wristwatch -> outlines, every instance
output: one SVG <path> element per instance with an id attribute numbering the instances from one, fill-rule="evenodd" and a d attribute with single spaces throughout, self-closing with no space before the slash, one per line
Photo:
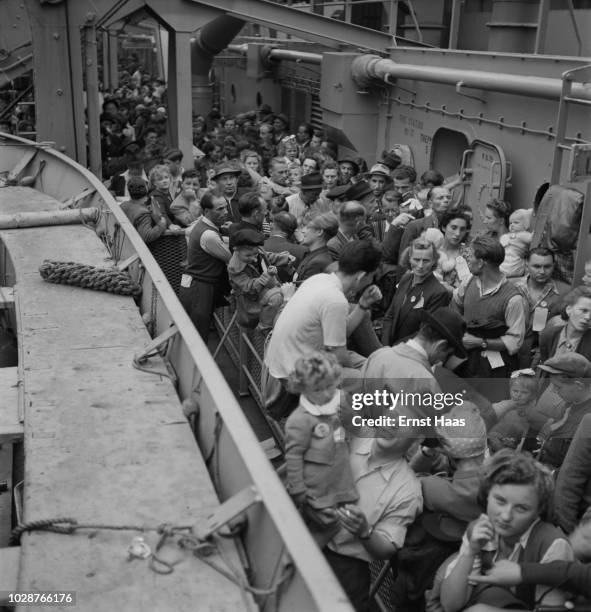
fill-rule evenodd
<path id="1" fill-rule="evenodd" d="M 481 347 L 483 350 L 487 350 L 488 348 L 488 344 L 486 340 L 486 339 L 483 338 L 481 343 Z"/>

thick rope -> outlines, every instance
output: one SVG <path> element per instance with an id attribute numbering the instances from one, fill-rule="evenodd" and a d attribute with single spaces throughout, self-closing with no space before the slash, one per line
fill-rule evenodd
<path id="1" fill-rule="evenodd" d="M 71 285 L 119 294 L 136 296 L 141 293 L 141 287 L 132 281 L 128 273 L 114 268 L 109 269 L 96 267 L 73 262 L 62 262 L 45 260 L 39 269 L 42 278 L 48 282 Z"/>
<path id="2" fill-rule="evenodd" d="M 256 597 L 267 596 L 275 594 L 285 581 L 291 578 L 293 574 L 293 567 L 286 568 L 270 588 L 264 589 L 251 586 L 224 555 L 223 550 L 211 539 L 200 538 L 194 534 L 192 526 L 175 526 L 165 523 L 157 526 L 137 525 L 118 525 L 83 523 L 79 523 L 73 518 L 64 517 L 60 518 L 32 521 L 20 524 L 12 530 L 9 545 L 19 545 L 22 534 L 26 532 L 41 531 L 63 534 L 72 534 L 81 529 L 95 530 L 157 532 L 160 536 L 154 552 L 150 556 L 149 568 L 153 571 L 160 574 L 169 574 L 174 571 L 174 567 L 179 561 L 169 562 L 159 558 L 157 554 L 170 537 L 178 536 L 177 546 L 188 551 L 243 590 L 249 592 Z M 218 553 L 228 568 L 225 568 L 208 558 L 215 549 Z"/>

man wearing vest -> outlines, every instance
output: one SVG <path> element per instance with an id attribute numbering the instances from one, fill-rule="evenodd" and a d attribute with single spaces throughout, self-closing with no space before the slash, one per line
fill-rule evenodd
<path id="1" fill-rule="evenodd" d="M 227 218 L 228 212 L 226 199 L 206 191 L 200 202 L 203 214 L 191 232 L 189 240 L 186 270 L 182 277 L 179 298 L 181 302 L 204 341 L 207 342 L 209 330 L 215 308 L 225 304 L 224 296 L 229 294 L 230 290 L 226 265 L 232 255 L 222 240 L 220 230 Z"/>
<path id="2" fill-rule="evenodd" d="M 525 307 L 523 298 L 515 286 L 506 279 L 498 268 L 504 259 L 504 248 L 496 239 L 486 236 L 479 236 L 472 240 L 468 263 L 472 278 L 455 290 L 452 302 L 463 315 L 467 325 L 467 332 L 464 336 L 463 343 L 468 355 L 467 361 L 461 365 L 458 374 L 465 378 L 478 378 L 473 386 L 492 402 L 508 398 L 508 379 L 511 372 L 517 368 L 517 354 L 523 342 L 525 330 Z"/>

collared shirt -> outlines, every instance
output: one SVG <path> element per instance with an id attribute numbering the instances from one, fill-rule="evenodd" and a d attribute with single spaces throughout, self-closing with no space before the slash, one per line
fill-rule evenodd
<path id="1" fill-rule="evenodd" d="M 508 353 L 512 355 L 517 353 L 523 342 L 525 334 L 526 314 L 524 300 L 521 293 L 510 298 L 505 308 L 504 317 L 507 328 L 505 334 L 499 337 L 505 346 Z M 462 313 L 464 312 L 464 297 L 466 288 L 472 277 L 470 277 L 467 281 L 454 290 L 453 295 L 452 302 L 456 304 Z M 483 292 L 480 278 L 476 277 L 476 285 L 481 297 L 492 295 L 499 291 L 502 285 L 510 281 L 503 276 L 498 284 Z"/>
<path id="2" fill-rule="evenodd" d="M 351 444 L 350 463 L 356 487 L 360 497 L 357 505 L 365 515 L 370 529 L 384 537 L 398 548 L 403 546 L 407 528 L 421 512 L 423 506 L 420 482 L 404 458 L 397 458 L 375 466 L 370 466 L 369 461 L 374 438 L 354 438 Z M 368 561 L 372 559 L 357 536 L 342 528 L 333 538 L 329 544 L 329 548 L 341 555 L 353 557 Z"/>
<path id="3" fill-rule="evenodd" d="M 422 345 L 413 338 L 412 338 L 407 341 L 406 342 L 407 345 L 416 351 L 423 356 L 428 360 L 428 355 Z"/>
<path id="4" fill-rule="evenodd" d="M 204 216 L 202 218 L 204 223 L 213 228 L 211 230 L 207 230 L 202 233 L 200 240 L 200 245 L 202 249 L 210 255 L 227 263 L 231 257 L 231 253 L 224 243 L 220 234 L 217 228 L 213 222 Z"/>
<path id="5" fill-rule="evenodd" d="M 285 378 L 292 372 L 298 358 L 325 347 L 346 347 L 346 323 L 349 310 L 349 305 L 343 291 L 342 282 L 336 274 L 321 273 L 312 276 L 303 282 L 300 287 L 288 302 L 278 318 L 270 338 L 265 355 L 265 362 L 271 375 L 275 378 Z"/>
<path id="6" fill-rule="evenodd" d="M 550 280 L 545 284 L 538 299 L 534 300 L 530 292 L 528 282 L 530 276 L 528 273 L 524 278 L 520 279 L 514 283 L 515 286 L 525 298 L 528 309 L 527 331 L 531 331 L 533 314 L 537 307 L 546 308 L 550 309 L 560 298 L 560 294 L 554 281 Z M 548 316 L 552 316 L 551 311 Z"/>
<path id="7" fill-rule="evenodd" d="M 565 354 L 571 352 L 576 352 L 576 351 L 581 340 L 582 336 L 572 339 L 567 339 L 566 333 L 567 329 L 567 325 L 564 325 L 559 334 L 556 349 L 554 355 L 558 355 Z"/>

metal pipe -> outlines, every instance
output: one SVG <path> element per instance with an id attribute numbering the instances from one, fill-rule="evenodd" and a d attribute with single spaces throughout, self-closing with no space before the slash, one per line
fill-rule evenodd
<path id="1" fill-rule="evenodd" d="M 539 77 L 471 70 L 448 68 L 437 66 L 422 66 L 406 64 L 399 64 L 389 59 L 384 59 L 375 55 L 361 55 L 354 60 L 351 66 L 351 73 L 354 80 L 360 87 L 365 88 L 376 80 L 388 83 L 388 79 L 396 78 L 441 83 L 456 86 L 460 81 L 464 87 L 468 87 L 504 93 L 556 100 L 560 99 L 562 88 L 562 80 L 558 78 Z M 591 85 L 574 83 L 572 89 L 572 96 L 581 99 L 591 100 Z"/>
<path id="2" fill-rule="evenodd" d="M 29 227 L 36 227 L 60 225 L 77 224 L 93 222 L 98 218 L 99 212 L 98 208 L 93 207 L 74 210 L 63 210 L 24 212 L 0 215 L 0 229 L 15 229 Z"/>
<path id="3" fill-rule="evenodd" d="M 322 54 L 292 50 L 282 49 L 272 49 L 267 57 L 278 60 L 287 60 L 315 64 L 321 64 L 322 60 Z M 227 50 L 238 53 L 245 56 L 247 55 L 248 44 L 242 44 L 228 45 Z"/>
<path id="4" fill-rule="evenodd" d="M 272 59 L 283 60 L 290 60 L 300 62 L 315 64 L 322 64 L 322 54 L 282 49 L 273 49 L 268 56 Z"/>

